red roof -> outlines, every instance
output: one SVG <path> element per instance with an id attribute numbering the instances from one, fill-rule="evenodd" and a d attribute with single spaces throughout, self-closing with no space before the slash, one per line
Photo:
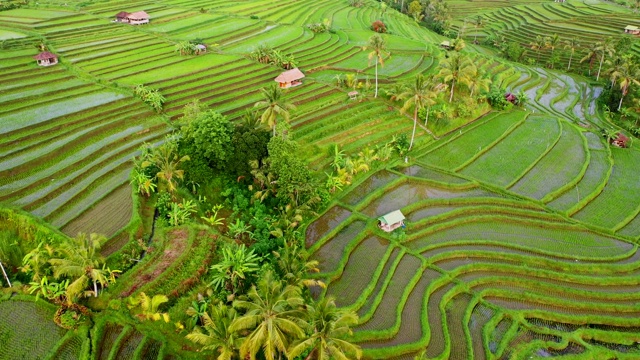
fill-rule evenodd
<path id="1" fill-rule="evenodd" d="M 126 18 L 129 14 L 128 12 L 122 11 L 120 12 L 114 16 L 117 18 Z"/>
<path id="2" fill-rule="evenodd" d="M 275 79 L 276 82 L 283 83 L 290 82 L 304 78 L 305 76 L 298 68 L 294 68 L 294 69 L 289 70 L 282 73 L 277 77 Z"/>
<path id="3" fill-rule="evenodd" d="M 34 55 L 34 59 L 39 60 L 44 60 L 53 58 L 57 58 L 57 55 L 47 51 L 43 52 L 42 52 L 35 56 Z"/>

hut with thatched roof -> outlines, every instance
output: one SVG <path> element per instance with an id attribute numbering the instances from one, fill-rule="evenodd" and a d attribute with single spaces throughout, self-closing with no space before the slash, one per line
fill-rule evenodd
<path id="1" fill-rule="evenodd" d="M 303 83 L 299 80 L 306 76 L 297 68 L 293 68 L 295 69 L 288 70 L 282 73 L 273 80 L 279 83 L 279 88 L 287 88 L 300 85 Z"/>
<path id="2" fill-rule="evenodd" d="M 47 51 L 44 51 L 33 57 L 36 59 L 38 65 L 41 66 L 49 66 L 54 65 L 58 63 L 58 59 L 57 55 Z"/>
<path id="3" fill-rule="evenodd" d="M 396 210 L 378 218 L 378 224 L 379 228 L 386 232 L 390 232 L 400 227 L 404 227 L 404 221 L 405 217 L 400 210 Z"/>

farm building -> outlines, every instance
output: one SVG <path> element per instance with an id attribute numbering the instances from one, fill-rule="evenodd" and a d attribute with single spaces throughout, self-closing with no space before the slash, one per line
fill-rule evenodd
<path id="1" fill-rule="evenodd" d="M 306 76 L 297 68 L 295 68 L 290 70 L 283 72 L 278 76 L 274 80 L 279 83 L 279 88 L 287 88 L 297 86 L 303 83 L 299 80 Z"/>
<path id="2" fill-rule="evenodd" d="M 440 43 L 440 47 L 442 47 L 444 49 L 449 50 L 451 49 L 451 45 L 450 41 L 446 40 Z"/>
<path id="3" fill-rule="evenodd" d="M 39 55 L 34 56 L 34 59 L 36 59 L 38 65 L 41 66 L 49 66 L 54 65 L 58 63 L 58 59 L 56 54 L 46 51 L 38 54 Z"/>
<path id="4" fill-rule="evenodd" d="M 132 13 L 122 11 L 116 14 L 114 22 L 126 23 L 134 25 L 145 24 L 149 23 L 149 15 L 144 11 L 139 11 Z"/>
<path id="5" fill-rule="evenodd" d="M 199 44 L 195 45 L 195 54 L 197 54 L 197 55 L 206 53 L 207 49 L 208 48 L 204 45 L 202 44 Z"/>
<path id="6" fill-rule="evenodd" d="M 640 35 L 640 28 L 636 26 L 631 25 L 627 25 L 624 30 L 625 32 L 626 33 L 634 35 Z"/>
<path id="7" fill-rule="evenodd" d="M 391 232 L 399 227 L 404 226 L 404 221 L 405 217 L 400 210 L 396 210 L 392 212 L 382 216 L 378 218 L 378 226 L 383 230 L 387 232 Z"/>

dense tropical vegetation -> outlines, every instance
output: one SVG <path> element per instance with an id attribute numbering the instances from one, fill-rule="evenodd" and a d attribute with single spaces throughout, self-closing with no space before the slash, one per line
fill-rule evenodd
<path id="1" fill-rule="evenodd" d="M 0 5 L 0 283 L 0 358 L 131 358 L 304 359 L 637 358 L 638 242 L 640 238 L 640 198 L 634 178 L 640 154 L 635 139 L 640 133 L 640 43 L 637 36 L 622 33 L 625 25 L 639 25 L 638 3 L 620 0 L 618 5 L 594 0 L 553 3 L 518 0 L 510 4 L 453 0 L 394 0 L 195 2 L 169 0 L 151 3 L 11 1 Z M 406 215 L 405 226 L 389 234 L 379 230 L 376 218 L 399 208 Z M 117 12 L 140 10 L 151 14 L 150 25 L 135 26 L 111 22 Z M 302 85 L 287 88 L 273 80 L 280 72 L 297 67 L 303 72 Z M 58 65 L 39 68 L 32 57 L 45 50 L 61 57 Z"/>

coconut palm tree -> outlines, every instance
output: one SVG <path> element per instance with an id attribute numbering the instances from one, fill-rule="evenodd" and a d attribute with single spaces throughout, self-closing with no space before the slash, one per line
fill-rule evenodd
<path id="1" fill-rule="evenodd" d="M 570 39 L 564 41 L 564 49 L 566 50 L 570 50 L 570 58 L 568 64 L 567 70 L 570 70 L 571 66 L 572 58 L 574 54 L 576 49 L 580 47 L 580 45 L 578 42 L 576 37 L 575 36 Z"/>
<path id="2" fill-rule="evenodd" d="M 626 57 L 624 63 L 621 67 L 619 72 L 617 72 L 618 83 L 622 93 L 618 108 L 618 112 L 621 109 L 624 98 L 629 92 L 629 87 L 633 84 L 640 85 L 640 67 L 636 61 L 630 57 Z"/>
<path id="3" fill-rule="evenodd" d="M 545 38 L 544 38 L 540 35 L 538 35 L 529 45 L 532 50 L 536 50 L 537 52 L 537 60 L 538 64 L 540 60 L 540 50 L 544 48 L 546 43 Z"/>
<path id="4" fill-rule="evenodd" d="M 237 313 L 235 309 L 220 303 L 218 306 L 212 307 L 211 314 L 205 312 L 202 317 L 204 323 L 203 330 L 197 327 L 189 334 L 185 338 L 197 344 L 203 345 L 201 350 L 213 350 L 218 352 L 217 360 L 228 360 L 237 359 L 237 350 L 240 342 L 239 337 L 235 332 L 230 331 L 230 326 L 237 317 Z M 206 331 L 205 334 L 202 330 Z"/>
<path id="5" fill-rule="evenodd" d="M 308 278 L 308 274 L 312 272 L 319 272 L 318 265 L 318 261 L 312 260 L 308 260 L 308 256 L 305 250 L 295 245 L 290 245 L 285 242 L 285 246 L 279 251 L 274 253 L 274 255 L 277 259 L 278 270 L 282 279 L 290 285 L 301 287 L 306 286 L 306 287 L 317 286 L 325 287 L 326 285 L 322 281 Z"/>
<path id="6" fill-rule="evenodd" d="M 167 189 L 170 193 L 174 193 L 177 189 L 177 179 L 184 179 L 184 170 L 178 169 L 183 163 L 191 159 L 187 155 L 179 157 L 177 143 L 168 136 L 165 139 L 165 143 L 154 150 L 150 157 L 150 160 L 144 161 L 141 166 L 145 168 L 152 165 L 156 165 L 160 171 L 155 175 L 167 184 Z"/>
<path id="7" fill-rule="evenodd" d="M 608 37 L 605 41 L 601 42 L 599 42 L 599 51 L 601 55 L 601 58 L 599 67 L 596 79 L 598 82 L 602 67 L 605 57 L 605 55 L 613 56 L 615 52 L 615 48 L 611 37 Z"/>
<path id="8" fill-rule="evenodd" d="M 414 108 L 414 124 L 409 149 L 411 150 L 414 140 L 417 123 L 418 110 L 424 107 L 433 105 L 436 103 L 434 99 L 436 94 L 432 89 L 432 84 L 426 80 L 422 74 L 418 74 L 414 80 L 413 86 L 405 90 L 400 96 L 401 99 L 405 99 L 405 103 L 401 110 L 402 112 L 406 112 L 412 105 Z"/>
<path id="9" fill-rule="evenodd" d="M 555 50 L 558 46 L 560 43 L 560 39 L 558 35 L 557 34 L 553 34 L 553 35 L 549 37 L 545 37 L 545 48 L 550 49 L 551 51 L 551 59 L 553 59 L 553 57 Z M 551 68 L 553 68 L 553 62 L 551 62 Z"/>
<path id="10" fill-rule="evenodd" d="M 589 44 L 586 55 L 580 60 L 580 64 L 581 63 L 588 60 L 589 62 L 589 76 L 591 73 L 592 68 L 599 53 L 600 44 L 599 42 L 595 42 Z"/>
<path id="11" fill-rule="evenodd" d="M 483 78 L 476 76 L 471 78 L 468 85 L 469 87 L 470 93 L 470 97 L 473 98 L 474 91 L 483 92 L 481 91 L 488 92 L 489 90 L 492 82 L 490 78 L 482 77 Z"/>
<path id="12" fill-rule="evenodd" d="M 311 352 L 307 359 L 327 360 L 334 359 L 361 359 L 362 352 L 359 346 L 353 344 L 348 340 L 352 333 L 350 327 L 357 324 L 358 320 L 358 316 L 352 311 L 338 309 L 332 297 L 326 297 L 313 305 L 308 307 L 308 311 L 310 320 L 309 323 L 312 333 L 304 340 L 297 343 L 292 346 L 289 352 L 289 359 L 292 359 L 311 348 Z"/>
<path id="13" fill-rule="evenodd" d="M 93 295 L 97 297 L 98 293 L 98 283 L 103 287 L 109 282 L 108 277 L 109 274 L 103 266 L 104 261 L 99 253 L 100 245 L 107 239 L 103 236 L 93 233 L 88 236 L 84 233 L 80 233 L 75 237 L 64 243 L 60 247 L 58 257 L 50 259 L 49 262 L 52 266 L 54 275 L 56 279 L 63 277 L 69 278 L 71 281 L 67 290 L 68 294 L 67 299 L 71 301 L 79 296 L 85 295 L 85 290 L 90 282 L 93 284 Z"/>
<path id="14" fill-rule="evenodd" d="M 282 90 L 275 83 L 269 87 L 260 89 L 264 99 L 255 103 L 254 107 L 266 107 L 261 117 L 262 123 L 266 124 L 273 130 L 273 136 L 276 136 L 276 128 L 278 117 L 282 117 L 288 123 L 290 115 L 289 111 L 295 109 L 295 106 L 283 98 Z"/>
<path id="15" fill-rule="evenodd" d="M 169 314 L 160 312 L 159 309 L 160 305 L 169 301 L 167 295 L 157 294 L 151 297 L 142 292 L 135 297 L 129 298 L 129 303 L 127 306 L 131 309 L 137 309 L 140 311 L 136 316 L 143 320 L 148 320 L 157 321 L 162 320 L 165 322 L 170 322 Z"/>
<path id="16" fill-rule="evenodd" d="M 233 304 L 234 308 L 246 310 L 244 314 L 233 321 L 228 329 L 232 332 L 249 332 L 240 348 L 240 357 L 255 360 L 257 352 L 262 351 L 265 360 L 273 360 L 281 354 L 287 355 L 287 351 L 291 342 L 304 336 L 303 328 L 306 324 L 303 318 L 304 313 L 300 309 L 304 302 L 300 294 L 300 288 L 284 284 L 276 279 L 271 271 L 266 271 L 259 282 L 250 289 L 245 300 L 236 300 Z"/>
<path id="17" fill-rule="evenodd" d="M 456 83 L 469 84 L 470 80 L 477 75 L 477 69 L 470 58 L 459 53 L 453 53 L 452 55 L 440 62 L 440 68 L 439 76 L 442 77 L 445 83 L 451 82 L 450 89 L 450 97 L 449 102 L 451 102 L 453 98 Z"/>
<path id="18" fill-rule="evenodd" d="M 477 16 L 474 20 L 475 29 L 474 44 L 477 44 L 477 37 L 478 29 L 483 23 L 483 18 L 481 15 L 477 15 Z"/>
<path id="19" fill-rule="evenodd" d="M 378 92 L 378 62 L 382 66 L 384 65 L 383 60 L 383 55 L 388 54 L 386 51 L 386 43 L 383 37 L 379 34 L 375 34 L 370 37 L 367 44 L 362 50 L 368 50 L 370 51 L 368 55 L 369 61 L 375 58 L 375 89 L 374 98 L 377 98 Z"/>

